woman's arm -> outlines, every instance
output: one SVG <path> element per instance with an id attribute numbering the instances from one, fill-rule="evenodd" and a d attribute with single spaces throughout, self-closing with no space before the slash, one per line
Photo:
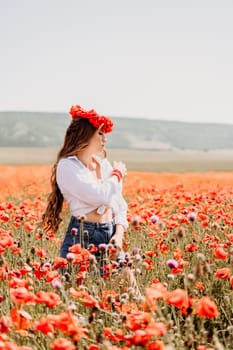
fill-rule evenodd
<path id="1" fill-rule="evenodd" d="M 107 179 L 106 179 L 101 183 L 96 182 L 90 172 L 84 168 L 79 168 L 68 159 L 64 159 L 58 164 L 57 171 L 57 181 L 62 193 L 67 193 L 82 200 L 82 201 L 97 207 L 110 203 L 113 196 L 115 194 L 119 191 L 120 184 L 115 176 L 111 176 Z"/>
<path id="2" fill-rule="evenodd" d="M 112 237 L 110 241 L 110 243 L 112 243 L 114 245 L 115 249 L 114 253 L 112 254 L 110 258 L 113 260 L 117 259 L 120 254 L 121 250 L 122 252 L 123 240 L 124 230 L 124 226 L 120 224 L 116 224 L 116 228 L 115 233 Z"/>

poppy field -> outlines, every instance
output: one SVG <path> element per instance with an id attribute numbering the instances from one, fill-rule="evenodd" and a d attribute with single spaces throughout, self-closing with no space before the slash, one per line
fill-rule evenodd
<path id="1" fill-rule="evenodd" d="M 59 257 L 59 250 L 69 219 L 68 208 L 64 206 L 62 223 L 57 233 L 43 231 L 41 221 L 50 187 L 49 178 L 51 169 L 50 165 L 23 166 L 0 166 L 0 349 L 11 350 L 73 350 L 77 349 L 92 350 L 144 349 L 151 350 L 182 350 L 186 349 L 205 350 L 232 350 L 233 340 L 233 172 L 176 173 L 151 173 L 130 171 L 124 183 L 124 196 L 128 204 L 128 217 L 129 227 L 124 236 L 125 260 L 117 262 L 110 260 L 110 251 L 115 247 L 111 245 L 104 247 L 105 262 L 104 275 L 100 276 L 93 254 L 93 246 L 86 250 L 77 244 L 72 246 L 66 260 Z M 134 289 L 118 279 L 115 283 L 120 270 L 128 268 L 135 276 L 141 295 L 135 295 Z"/>

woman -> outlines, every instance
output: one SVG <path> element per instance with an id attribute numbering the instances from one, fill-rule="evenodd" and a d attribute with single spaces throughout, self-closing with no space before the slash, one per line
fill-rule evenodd
<path id="1" fill-rule="evenodd" d="M 70 248 L 73 244 L 82 243 L 86 249 L 91 244 L 98 248 L 101 243 L 107 244 L 113 241 L 116 248 L 114 254 L 109 258 L 114 259 L 119 259 L 124 258 L 124 254 L 122 250 L 122 240 L 124 231 L 128 225 L 126 215 L 127 209 L 127 205 L 122 196 L 122 181 L 127 172 L 125 164 L 121 162 L 114 162 L 112 167 L 106 157 L 105 147 L 106 139 L 106 133 L 112 132 L 113 122 L 107 117 L 98 115 L 94 110 L 86 111 L 79 106 L 71 106 L 70 112 L 72 120 L 66 132 L 63 146 L 58 154 L 57 159 L 52 171 L 51 179 L 52 191 L 48 198 L 48 204 L 43 219 L 46 230 L 52 230 L 56 232 L 61 221 L 60 214 L 62 210 L 63 200 L 67 201 L 72 216 L 64 239 L 60 251 L 60 256 L 66 258 Z M 96 255 L 98 259 L 100 255 L 98 251 Z M 102 153 L 105 157 L 99 157 Z"/>

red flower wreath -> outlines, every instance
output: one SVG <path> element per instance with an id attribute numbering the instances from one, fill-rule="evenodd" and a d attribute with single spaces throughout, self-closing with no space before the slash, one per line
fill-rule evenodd
<path id="1" fill-rule="evenodd" d="M 112 131 L 113 127 L 113 123 L 111 119 L 105 116 L 98 115 L 94 109 L 87 111 L 83 109 L 82 108 L 82 107 L 78 105 L 74 105 L 70 108 L 70 112 L 69 112 L 72 117 L 72 119 L 80 118 L 84 118 L 88 119 L 91 124 L 98 129 L 98 128 L 102 127 L 100 128 L 106 133 L 108 133 Z"/>

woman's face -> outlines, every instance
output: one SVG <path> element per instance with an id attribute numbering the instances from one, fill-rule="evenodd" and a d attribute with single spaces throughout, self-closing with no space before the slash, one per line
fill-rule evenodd
<path id="1" fill-rule="evenodd" d="M 91 138 L 89 142 L 88 147 L 91 151 L 93 153 L 99 153 L 103 152 L 105 145 L 106 141 L 107 141 L 105 133 L 100 129 L 97 129 L 94 134 Z"/>

